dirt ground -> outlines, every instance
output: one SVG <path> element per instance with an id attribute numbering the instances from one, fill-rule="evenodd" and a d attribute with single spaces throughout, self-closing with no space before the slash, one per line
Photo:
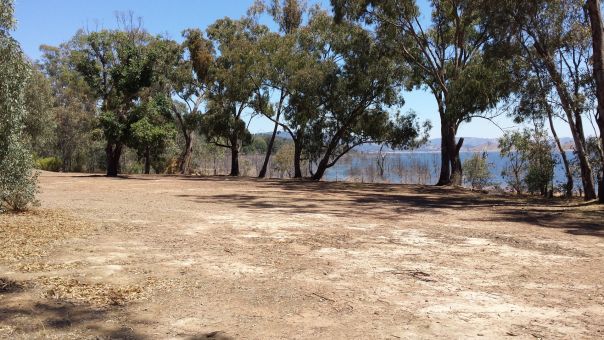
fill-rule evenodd
<path id="1" fill-rule="evenodd" d="M 0 260 L 0 337 L 15 339 L 49 338 L 200 339 L 410 339 L 433 338 L 604 338 L 604 212 L 601 207 L 573 202 L 539 202 L 479 194 L 462 190 L 415 186 L 261 180 L 252 179 L 140 176 L 112 179 L 99 176 L 44 173 L 41 177 L 41 206 L 32 212 L 0 216 L 0 238 L 4 238 Z"/>

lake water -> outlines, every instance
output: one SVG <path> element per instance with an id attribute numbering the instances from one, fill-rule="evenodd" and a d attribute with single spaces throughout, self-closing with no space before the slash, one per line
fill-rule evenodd
<path id="1" fill-rule="evenodd" d="M 440 169 L 440 153 L 428 152 L 405 152 L 388 154 L 385 160 L 384 178 L 380 177 L 377 164 L 378 155 L 373 153 L 354 153 L 344 157 L 333 167 L 326 172 L 325 180 L 332 181 L 352 180 L 366 182 L 382 182 L 416 184 L 435 184 L 438 180 Z M 493 183 L 505 186 L 505 181 L 501 174 L 507 163 L 507 159 L 501 157 L 498 151 L 486 152 Z M 554 185 L 558 185 L 566 182 L 563 165 L 558 161 L 555 171 Z M 474 152 L 460 152 L 461 162 L 473 156 Z M 575 158 L 574 154 L 570 151 L 566 153 L 570 161 Z M 575 180 L 575 188 L 579 188 L 581 184 L 579 180 Z"/>

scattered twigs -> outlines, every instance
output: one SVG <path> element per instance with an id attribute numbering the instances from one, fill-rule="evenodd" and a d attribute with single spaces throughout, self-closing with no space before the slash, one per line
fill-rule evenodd
<path id="1" fill-rule="evenodd" d="M 314 292 L 310 295 L 313 295 L 322 299 L 323 300 L 324 300 L 328 301 L 333 302 L 335 303 L 336 301 L 332 299 L 326 297 L 317 293 Z"/>

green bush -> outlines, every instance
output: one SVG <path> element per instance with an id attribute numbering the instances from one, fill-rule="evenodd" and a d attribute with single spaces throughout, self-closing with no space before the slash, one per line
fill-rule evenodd
<path id="1" fill-rule="evenodd" d="M 487 162 L 487 156 L 486 152 L 481 153 L 474 153 L 471 158 L 465 160 L 463 164 L 463 171 L 465 182 L 470 185 L 474 189 L 482 189 L 490 184 L 491 177 L 490 168 L 491 165 Z"/>
<path id="2" fill-rule="evenodd" d="M 12 1 L 1 1 L 0 7 L 0 61 L 0 117 L 0 212 L 8 209 L 15 210 L 25 210 L 29 204 L 35 203 L 35 196 L 38 190 L 36 174 L 33 170 L 33 158 L 26 146 L 24 135 L 24 120 L 27 114 L 24 101 L 25 88 L 30 71 L 30 67 L 27 63 L 18 43 L 8 34 L 7 29 L 12 28 L 11 21 L 14 6 Z"/>
<path id="3" fill-rule="evenodd" d="M 538 193 L 545 196 L 553 191 L 553 185 L 554 169 L 557 161 L 553 151 L 553 145 L 546 133 L 542 128 L 538 127 L 533 130 L 525 129 L 524 131 L 508 132 L 499 140 L 499 144 L 501 156 L 508 158 L 508 163 L 501 175 L 507 180 L 509 185 L 520 195 L 525 188 L 531 194 Z"/>
<path id="4" fill-rule="evenodd" d="M 40 158 L 36 160 L 36 168 L 41 170 L 48 171 L 58 172 L 61 169 L 62 163 L 60 159 L 56 157 L 46 157 L 44 158 Z"/>
<path id="5" fill-rule="evenodd" d="M 276 154 L 274 160 L 274 167 L 277 172 L 281 178 L 285 175 L 291 178 L 293 173 L 294 153 L 294 147 L 293 143 L 287 143 L 282 146 Z"/>

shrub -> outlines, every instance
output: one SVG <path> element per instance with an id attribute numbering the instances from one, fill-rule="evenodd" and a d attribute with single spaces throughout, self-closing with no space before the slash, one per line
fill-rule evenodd
<path id="1" fill-rule="evenodd" d="M 44 158 L 38 158 L 36 161 L 36 168 L 41 170 L 48 171 L 58 172 L 61 169 L 62 163 L 60 159 L 56 157 L 46 157 Z"/>
<path id="2" fill-rule="evenodd" d="M 482 189 L 490 184 L 491 176 L 490 169 L 491 165 L 487 161 L 487 153 L 483 152 L 482 154 L 478 153 L 474 153 L 471 158 L 464 161 L 463 166 L 463 171 L 465 182 L 470 185 L 474 189 Z"/>
<path id="3" fill-rule="evenodd" d="M 529 162 L 528 171 L 525 180 L 528 190 L 531 194 L 538 193 L 544 196 L 546 196 L 553 191 L 553 181 L 556 162 L 553 152 L 553 147 L 544 133 L 536 133 L 531 141 L 529 153 Z"/>
<path id="4" fill-rule="evenodd" d="M 274 167 L 277 172 L 281 178 L 286 174 L 288 177 L 292 177 L 293 172 L 294 152 L 294 147 L 293 143 L 287 143 L 282 146 L 277 152 L 274 159 Z"/>
<path id="5" fill-rule="evenodd" d="M 501 156 L 508 158 L 508 163 L 504 169 L 502 175 L 513 189 L 520 195 L 523 189 L 528 190 L 531 194 L 538 193 L 544 196 L 549 195 L 553 190 L 553 181 L 556 158 L 553 153 L 553 147 L 545 132 L 538 127 L 534 130 L 525 130 L 521 132 L 506 133 L 499 141 Z"/>
<path id="6" fill-rule="evenodd" d="M 0 136 L 0 212 L 7 209 L 18 210 L 24 210 L 31 203 L 35 202 L 35 195 L 37 191 L 37 175 L 33 171 L 33 158 L 26 146 L 23 133 L 26 111 L 24 101 L 25 89 L 30 69 L 17 42 L 8 35 L 6 31 L 2 30 L 2 23 L 0 23 L 0 71 Z M 2 11 L 8 10 L 12 17 L 12 2 L 8 2 L 8 8 L 6 3 L 2 2 Z"/>

